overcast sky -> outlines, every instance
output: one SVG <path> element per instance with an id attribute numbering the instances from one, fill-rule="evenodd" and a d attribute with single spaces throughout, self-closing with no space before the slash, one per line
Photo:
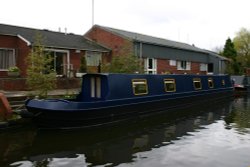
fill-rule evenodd
<path id="1" fill-rule="evenodd" d="M 250 0 L 94 0 L 94 24 L 135 32 L 176 41 L 183 42 L 190 44 L 195 44 L 195 46 L 206 49 L 212 50 L 216 47 L 223 47 L 225 42 L 228 37 L 233 38 L 236 32 L 243 27 L 250 29 Z M 92 0 L 1 0 L 0 19 L 0 23 L 40 29 L 46 29 L 58 31 L 60 26 L 62 32 L 66 27 L 68 32 L 82 35 L 88 31 L 92 25 Z"/>

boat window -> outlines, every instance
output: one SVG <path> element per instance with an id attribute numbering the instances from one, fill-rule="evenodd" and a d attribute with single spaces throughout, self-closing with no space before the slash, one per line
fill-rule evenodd
<path id="1" fill-rule="evenodd" d="M 91 98 L 101 98 L 101 78 L 99 77 L 91 77 L 90 83 L 91 81 L 91 91 L 90 95 L 91 93 Z"/>
<path id="2" fill-rule="evenodd" d="M 101 78 L 100 77 L 96 77 L 96 96 L 97 98 L 101 98 Z"/>
<path id="3" fill-rule="evenodd" d="M 175 92 L 176 90 L 176 86 L 175 79 L 164 79 L 164 83 L 165 91 L 168 92 Z"/>
<path id="4" fill-rule="evenodd" d="M 208 84 L 209 88 L 214 88 L 214 87 L 213 79 L 212 78 L 208 78 Z"/>
<path id="5" fill-rule="evenodd" d="M 145 79 L 135 79 L 133 80 L 132 81 L 133 91 L 134 95 L 141 95 L 148 94 L 148 89 L 147 80 Z"/>
<path id="6" fill-rule="evenodd" d="M 225 87 L 225 80 L 223 79 L 221 83 L 223 87 L 224 85 Z"/>
<path id="7" fill-rule="evenodd" d="M 96 95 L 95 90 L 95 77 L 91 77 L 91 96 L 92 98 L 95 97 L 95 93 Z"/>
<path id="8" fill-rule="evenodd" d="M 193 85 L 195 89 L 195 90 L 199 90 L 202 89 L 201 79 L 199 78 L 194 78 L 193 81 Z"/>

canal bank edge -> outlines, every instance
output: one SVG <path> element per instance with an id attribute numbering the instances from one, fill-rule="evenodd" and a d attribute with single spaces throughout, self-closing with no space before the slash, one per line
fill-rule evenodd
<path id="1" fill-rule="evenodd" d="M 5 94 L 5 95 L 8 99 L 11 98 L 18 97 L 22 97 L 26 98 L 33 94 L 35 94 L 34 91 L 6 91 L 0 90 L 1 93 Z M 48 93 L 49 96 L 56 96 L 71 95 L 75 95 L 79 93 L 80 91 L 80 89 L 58 89 L 50 91 Z"/>

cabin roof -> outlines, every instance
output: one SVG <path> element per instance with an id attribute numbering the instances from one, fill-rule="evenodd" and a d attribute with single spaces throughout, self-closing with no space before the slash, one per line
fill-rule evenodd
<path id="1" fill-rule="evenodd" d="M 187 76 L 194 77 L 194 76 L 198 77 L 207 76 L 209 77 L 210 75 L 202 74 L 133 74 L 117 73 L 88 73 L 84 75 L 83 74 L 83 78 L 85 76 L 108 76 L 106 77 L 114 76 L 118 76 L 116 77 L 123 76 L 131 76 L 133 78 L 137 76 L 140 77 L 151 77 L 153 78 L 155 76 L 159 77 L 160 76 Z M 214 76 L 214 77 L 217 76 L 223 76 L 221 75 L 225 76 L 227 74 L 215 74 L 211 75 L 211 77 Z"/>

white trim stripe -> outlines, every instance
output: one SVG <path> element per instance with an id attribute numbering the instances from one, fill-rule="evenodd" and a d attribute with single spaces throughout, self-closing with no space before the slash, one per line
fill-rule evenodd
<path id="1" fill-rule="evenodd" d="M 28 46 L 32 45 L 30 44 L 32 43 L 20 35 L 19 34 L 16 36 L 28 44 L 26 45 Z"/>

